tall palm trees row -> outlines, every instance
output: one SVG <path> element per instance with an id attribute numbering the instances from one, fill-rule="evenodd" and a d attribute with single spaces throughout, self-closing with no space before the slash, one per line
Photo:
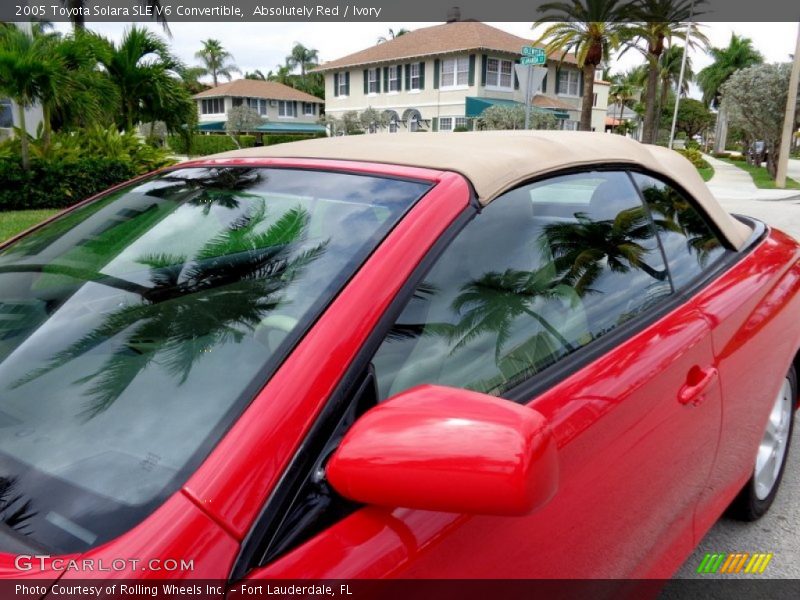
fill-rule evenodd
<path id="1" fill-rule="evenodd" d="M 179 78 L 183 65 L 171 52 L 163 40 L 148 30 L 135 26 L 128 29 L 117 44 L 94 33 L 78 28 L 70 35 L 65 36 L 39 27 L 30 34 L 12 25 L 2 25 L 0 29 L 0 94 L 11 98 L 17 106 L 20 126 L 21 158 L 25 168 L 29 166 L 28 139 L 25 118 L 25 110 L 36 103 L 41 105 L 43 113 L 43 141 L 47 146 L 52 129 L 72 129 L 94 125 L 115 125 L 120 129 L 130 129 L 140 122 L 163 121 L 169 131 L 178 131 L 196 119 L 196 109 L 190 94 Z"/>
<path id="2" fill-rule="evenodd" d="M 536 43 L 544 43 L 548 53 L 564 54 L 574 52 L 584 80 L 580 129 L 590 131 L 595 70 L 616 50 L 622 54 L 630 50 L 641 53 L 645 60 L 644 67 L 615 78 L 609 95 L 621 108 L 632 103 L 643 88 L 643 141 L 653 143 L 657 140 L 660 118 L 670 90 L 676 85 L 687 37 L 691 47 L 709 48 L 709 41 L 692 20 L 699 15 L 705 0 L 584 0 L 566 0 L 543 4 L 539 9 L 544 15 L 533 25 L 545 27 Z M 715 63 L 699 73 L 698 82 L 703 89 L 706 104 L 719 105 L 719 88 L 734 71 L 762 61 L 762 57 L 752 46 L 751 41 L 734 35 L 727 49 L 710 49 Z M 691 63 L 688 59 L 684 88 L 677 92 L 686 94 L 692 76 Z M 676 40 L 683 42 L 683 46 L 675 45 Z"/>

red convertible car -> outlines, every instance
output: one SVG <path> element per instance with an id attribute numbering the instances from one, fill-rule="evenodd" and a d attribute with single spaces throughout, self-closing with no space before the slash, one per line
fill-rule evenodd
<path id="1" fill-rule="evenodd" d="M 693 167 L 677 153 L 611 135 L 551 132 L 352 136 L 249 149 L 185 163 L 122 185 L 72 208 L 0 247 L 0 576 L 41 578 L 49 585 L 88 577 L 217 579 L 231 583 L 273 579 L 428 578 L 662 578 L 671 576 L 725 510 L 752 521 L 770 509 L 784 470 L 798 396 L 796 370 L 800 365 L 800 246 L 789 236 L 747 217 L 731 216 L 717 204 Z"/>

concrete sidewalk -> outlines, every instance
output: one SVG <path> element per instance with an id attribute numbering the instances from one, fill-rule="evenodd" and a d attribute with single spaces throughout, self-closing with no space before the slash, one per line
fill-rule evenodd
<path id="1" fill-rule="evenodd" d="M 737 167 L 708 155 L 703 155 L 715 171 L 714 175 L 707 185 L 717 199 L 722 200 L 764 200 L 768 201 L 783 200 L 793 198 L 800 198 L 800 190 L 760 189 L 755 186 L 749 173 Z"/>

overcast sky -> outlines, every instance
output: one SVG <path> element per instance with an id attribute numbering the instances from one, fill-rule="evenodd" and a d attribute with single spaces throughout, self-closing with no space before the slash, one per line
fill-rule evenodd
<path id="1" fill-rule="evenodd" d="M 375 23 L 170 23 L 172 36 L 170 43 L 174 52 L 189 65 L 197 63 L 194 54 L 200 47 L 200 41 L 210 38 L 219 39 L 227 50 L 233 54 L 236 63 L 243 72 L 258 69 L 265 73 L 283 63 L 293 44 L 298 41 L 309 47 L 318 49 L 322 61 L 332 60 L 375 44 L 379 36 L 388 34 L 389 27 L 396 31 L 401 28 L 414 29 L 439 23 Z M 787 61 L 794 50 L 798 23 L 707 23 L 701 28 L 714 46 L 726 46 L 733 31 L 750 38 L 769 63 Z M 119 23 L 89 23 L 91 29 L 115 40 L 119 39 L 127 25 Z M 530 23 L 489 23 L 494 26 L 522 37 L 534 37 Z M 630 51 L 611 65 L 612 71 L 624 70 L 643 61 L 640 55 Z M 690 55 L 695 72 L 711 62 L 710 57 L 696 50 Z M 160 25 L 147 23 L 146 26 L 163 35 Z M 70 26 L 64 23 L 57 23 L 57 30 L 68 31 Z"/>

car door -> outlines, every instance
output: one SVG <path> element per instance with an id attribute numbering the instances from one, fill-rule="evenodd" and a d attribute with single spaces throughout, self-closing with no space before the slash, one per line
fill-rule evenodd
<path id="1" fill-rule="evenodd" d="M 287 498 L 280 526 L 265 533 L 259 567 L 249 572 L 248 578 L 348 578 L 352 577 L 613 578 L 670 575 L 693 546 L 692 515 L 714 459 L 720 422 L 720 395 L 709 326 L 695 306 L 677 296 L 654 225 L 629 174 L 621 171 L 587 171 L 552 177 L 517 188 L 491 203 L 436 257 L 423 279 L 410 290 L 403 311 L 365 347 L 366 359 L 353 368 L 350 398 L 324 443 L 318 443 L 319 460 L 299 486 L 282 492 Z M 557 441 L 560 465 L 559 491 L 547 506 L 529 516 L 515 518 L 443 513 L 350 505 L 324 484 L 322 466 L 345 429 L 366 409 L 422 382 L 465 388 L 531 405 L 548 420 Z"/>

